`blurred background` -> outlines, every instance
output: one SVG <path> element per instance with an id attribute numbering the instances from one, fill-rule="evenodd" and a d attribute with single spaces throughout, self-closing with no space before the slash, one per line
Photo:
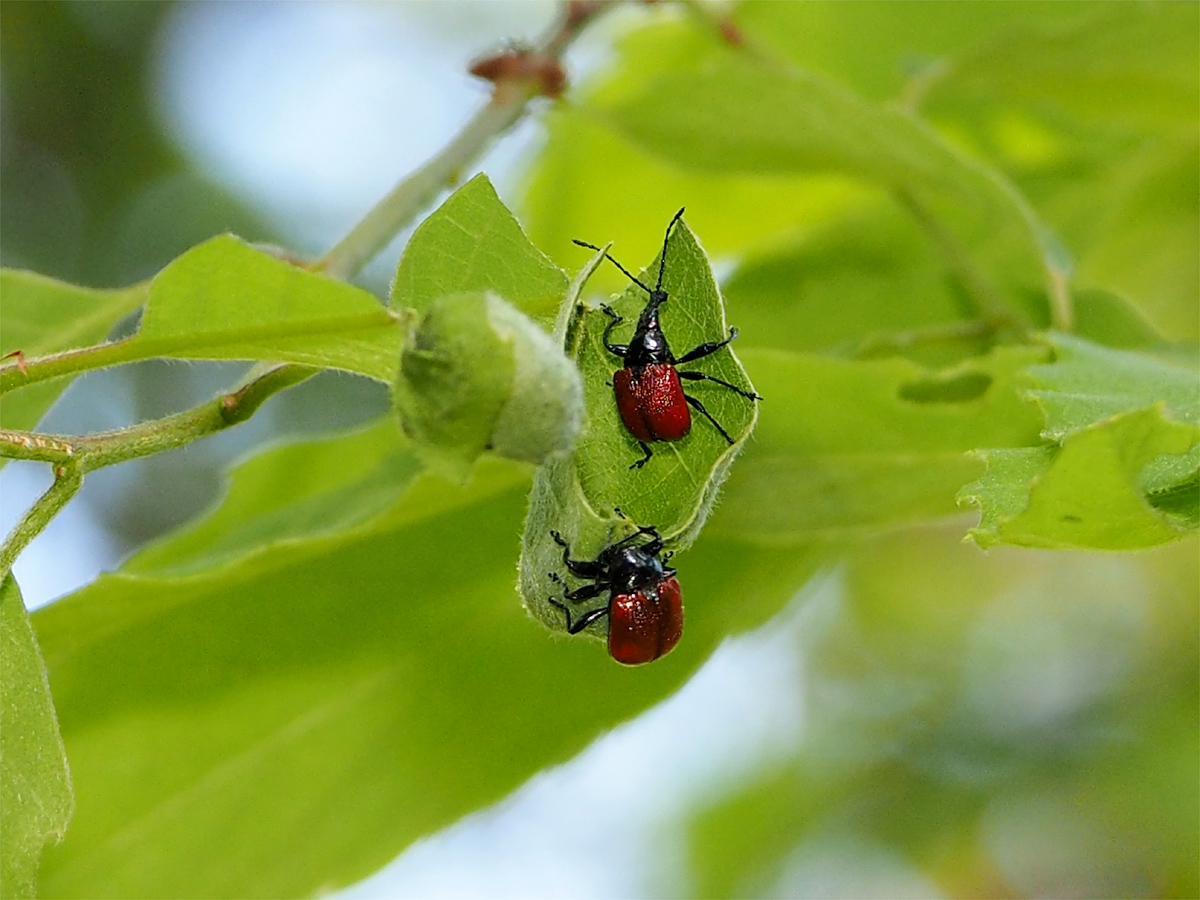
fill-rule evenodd
<path id="1" fill-rule="evenodd" d="M 1199 559 L 1195 540 L 1136 556 L 980 550 L 960 543 L 968 518 L 865 539 L 808 585 L 775 622 L 726 643 L 678 696 L 604 737 L 568 765 L 539 774 L 514 795 L 413 846 L 379 874 L 344 891 L 353 897 L 398 896 L 1196 896 L 1200 835 Z M 402 176 L 442 147 L 489 93 L 465 72 L 470 59 L 511 39 L 534 38 L 555 15 L 549 2 L 266 3 L 6 2 L 0 7 L 0 256 L 3 262 L 90 286 L 120 286 L 148 277 L 184 249 L 225 230 L 315 256 L 329 248 Z M 15 570 L 29 605 L 50 603 L 216 501 L 229 463 L 266 442 L 367 422 L 389 406 L 383 386 L 329 373 L 277 397 L 248 424 L 182 450 L 96 472 L 56 522 L 24 553 Z M 114 428 L 188 408 L 234 381 L 239 366 L 159 361 L 89 374 L 72 384 L 40 429 L 75 434 Z M 635 248 L 626 258 L 650 257 L 661 219 L 627 202 L 624 225 L 609 209 L 554 225 L 546 214 L 545 121 L 536 114 L 499 142 L 480 164 L 547 253 L 569 265 L 563 229 Z M 907 55 L 953 50 L 1028 11 L 967 4 L 953 12 L 910 12 Z M 812 4 L 821 27 L 807 36 L 812 67 L 833 72 L 881 43 L 832 5 Z M 680 13 L 662 5 L 619 9 L 572 48 L 567 67 L 579 82 L 610 60 L 615 34 Z M 1157 277 L 1183 284 L 1146 312 L 1172 340 L 1195 340 L 1195 269 L 1166 265 Z M 0 472 L 0 526 L 7 530 L 50 480 L 40 466 L 17 461 Z M 1195 192 L 1186 175 L 1162 188 L 1185 212 L 1170 236 L 1196 259 Z M 827 178 L 795 217 L 812 221 L 852 206 L 856 189 Z M 1028 131 L 1009 136 L 1027 190 L 1054 198 Z M 854 86 L 876 100 L 901 83 L 901 62 L 881 51 L 862 71 L 896 71 Z M 748 205 L 745 246 L 779 240 L 781 213 Z M 382 297 L 406 234 L 361 279 Z M 1067 19 L 1089 5 L 1067 4 L 1036 15 Z M 590 168 L 577 177 L 604 193 L 605 173 Z M 728 239 L 719 261 L 735 273 L 740 256 Z M 698 234 L 720 211 L 696 209 Z M 880 10 L 879 29 L 907 14 Z M 675 205 L 660 184 L 653 204 Z M 651 166 L 641 188 L 656 190 Z"/>

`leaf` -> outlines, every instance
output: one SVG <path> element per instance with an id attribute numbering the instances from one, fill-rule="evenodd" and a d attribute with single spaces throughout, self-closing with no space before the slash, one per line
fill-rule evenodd
<path id="1" fill-rule="evenodd" d="M 153 279 L 149 302 L 137 335 L 128 342 L 136 359 L 163 356 L 184 358 L 277 360 L 350 371 L 390 383 L 394 378 L 399 356 L 399 330 L 397 320 L 366 291 L 306 270 L 227 235 L 211 239 L 177 258 Z"/>
<path id="2" fill-rule="evenodd" d="M 1165 4 L 1154 6 L 1115 3 L 1084 6 L 1088 13 L 1068 23 L 1026 23 L 996 34 L 951 61 L 951 75 L 933 85 L 931 101 L 993 107 L 995 98 L 1002 95 L 1010 105 L 1025 103 L 1046 105 L 1048 101 L 1099 121 L 1110 129 L 1117 123 L 1196 122 L 1200 95 L 1195 74 L 1200 62 L 1195 34 L 1200 27 L 1200 15 L 1195 4 Z"/>
<path id="3" fill-rule="evenodd" d="M 28 271 L 0 269 L 0 294 L 4 324 L 0 334 L 0 356 L 21 350 L 27 358 L 78 348 L 103 341 L 121 319 L 146 301 L 147 283 L 120 290 L 96 290 L 68 284 Z M 0 422 L 5 429 L 31 430 L 71 381 L 65 378 L 37 385 L 6 395 L 0 408 Z M 12 359 L 4 360 L 5 367 L 15 365 Z"/>
<path id="4" fill-rule="evenodd" d="M 821 560 L 820 552 L 781 552 L 716 541 L 678 559 L 689 598 L 688 634 L 669 658 L 635 673 L 614 664 L 599 649 L 551 637 L 527 618 L 513 589 L 513 562 L 528 483 L 525 467 L 492 459 L 481 461 L 465 491 L 423 473 L 390 508 L 351 529 L 295 536 L 280 516 L 274 526 L 286 540 L 255 539 L 261 550 L 233 558 L 214 549 L 218 526 L 242 515 L 264 521 L 290 492 L 314 496 L 304 479 L 335 490 L 334 443 L 311 444 L 315 465 L 305 465 L 297 446 L 268 491 L 253 463 L 237 477 L 227 504 L 187 539 L 40 611 L 36 618 L 71 760 L 80 803 L 66 841 L 46 856 L 40 888 L 45 896 L 297 896 L 328 892 L 374 871 L 418 838 L 504 796 L 538 771 L 578 753 L 601 731 L 642 711 L 679 688 L 730 630 L 760 622 L 780 607 Z M 205 570 L 188 564 L 192 551 L 219 564 Z M 192 572 L 177 578 L 146 571 L 151 561 L 164 571 Z M 361 447 L 364 435 L 350 435 L 345 448 Z"/>
<path id="5" fill-rule="evenodd" d="M 962 285 L 946 277 L 944 262 L 933 253 L 927 238 L 909 218 L 881 206 L 817 227 L 793 244 L 745 259 L 723 287 L 747 345 L 784 350 L 867 354 L 877 342 L 882 352 L 902 352 L 926 364 L 948 364 L 962 357 L 986 350 L 979 337 L 956 341 L 912 341 L 910 346 L 891 338 L 895 335 L 979 319 L 965 300 Z"/>
<path id="6" fill-rule="evenodd" d="M 0 897 L 34 897 L 38 869 L 45 845 L 62 839 L 72 814 L 73 800 L 70 774 L 41 655 L 16 580 L 9 574 L 0 586 L 0 849 Z"/>
<path id="7" fill-rule="evenodd" d="M 404 440 L 391 416 L 351 433 L 314 440 L 281 444 L 245 460 L 231 473 L 224 497 L 198 521 L 139 551 L 121 567 L 126 574 L 180 576 L 214 570 L 241 558 L 359 528 L 392 507 L 422 469 L 411 447 Z"/>
<path id="8" fill-rule="evenodd" d="M 226 235 L 209 240 L 175 259 L 150 282 L 148 300 L 139 331 L 128 339 L 82 350 L 79 354 L 28 360 L 27 374 L 5 366 L 2 378 L 4 392 L 55 377 L 150 358 L 277 360 L 350 371 L 391 383 L 397 370 L 400 341 L 399 317 L 385 309 L 368 292 L 306 270 Z"/>
<path id="9" fill-rule="evenodd" d="M 712 529 L 719 534 L 778 544 L 954 514 L 954 496 L 963 483 L 979 476 L 980 464 L 967 453 L 981 446 L 1018 447 L 1038 442 L 1040 419 L 1035 408 L 1021 398 L 1018 388 L 1023 369 L 1046 355 L 1039 347 L 1000 347 L 988 355 L 940 371 L 901 358 L 856 361 L 806 354 L 754 350 L 744 353 L 764 394 L 761 425 L 733 472 Z"/>
<path id="10" fill-rule="evenodd" d="M 981 451 L 980 456 L 989 464 L 986 475 L 961 489 L 958 502 L 982 508 L 981 524 L 968 534 L 983 548 L 1000 542 L 1034 547 L 1124 550 L 1145 548 L 1176 540 L 1188 532 L 1187 522 L 1179 523 L 1153 509 L 1146 500 L 1142 474 L 1149 462 L 1164 454 L 1181 454 L 1193 447 L 1200 436 L 1200 428 L 1170 421 L 1160 406 L 1118 415 L 1070 434 L 1059 448 L 1030 448 Z"/>
<path id="11" fill-rule="evenodd" d="M 1045 437 L 1059 441 L 1073 432 L 1121 413 L 1140 409 L 1157 402 L 1163 403 L 1166 416 L 1179 422 L 1200 424 L 1200 372 L 1195 355 L 1171 355 L 1109 349 L 1069 335 L 1052 333 L 1045 340 L 1056 349 L 1056 358 L 1052 363 L 1031 367 L 1029 373 L 1038 390 L 1031 391 L 1046 415 Z"/>
<path id="12" fill-rule="evenodd" d="M 840 178 L 818 176 L 788 177 L 767 174 L 684 171 L 640 147 L 578 107 L 560 105 L 548 110 L 545 119 L 548 137 L 530 177 L 522 216 L 532 238 L 563 266 L 574 269 L 583 253 L 570 242 L 575 238 L 602 244 L 605 237 L 617 238 L 619 258 L 630 256 L 629 247 L 645 248 L 646 257 L 661 247 L 663 223 L 684 203 L 692 204 L 688 211 L 690 226 L 705 237 L 705 248 L 718 258 L 756 243 L 774 241 L 782 233 L 819 224 L 827 218 L 879 202 L 878 191 Z M 614 268 L 598 272 L 593 284 L 607 291 L 623 291 L 629 282 Z"/>
<path id="13" fill-rule="evenodd" d="M 1060 442 L 1071 433 L 1119 414 L 1163 403 L 1165 417 L 1183 423 L 1200 424 L 1200 377 L 1194 352 L 1185 354 L 1135 352 L 1104 348 L 1069 335 L 1052 334 L 1046 339 L 1056 349 L 1057 359 L 1051 364 L 1032 367 L 1029 374 L 1040 389 L 1029 392 L 1042 407 L 1046 417 L 1045 437 Z M 1200 462 L 1200 447 L 1186 455 L 1161 459 L 1152 463 L 1143 486 L 1147 491 L 1165 491 L 1195 476 Z"/>
<path id="14" fill-rule="evenodd" d="M 455 192 L 415 230 L 400 260 L 392 288 L 391 305 L 426 311 L 436 299 L 454 294 L 490 290 L 532 317 L 552 318 L 568 285 L 566 276 L 548 257 L 530 243 L 519 223 L 499 198 L 486 175 L 480 173 Z"/>
<path id="15" fill-rule="evenodd" d="M 837 171 L 893 191 L 946 251 L 951 266 L 970 274 L 973 296 L 982 309 L 1026 321 L 1044 321 L 1045 311 L 1029 305 L 1028 291 L 1051 290 L 1051 282 L 1066 269 L 1065 254 L 1023 198 L 999 174 L 958 151 L 922 122 L 894 109 L 874 106 L 837 84 L 809 72 L 738 51 L 682 26 L 636 31 L 622 43 L 622 73 L 595 94 L 596 110 L 644 147 L 681 167 L 720 172 L 799 174 L 815 171 Z"/>

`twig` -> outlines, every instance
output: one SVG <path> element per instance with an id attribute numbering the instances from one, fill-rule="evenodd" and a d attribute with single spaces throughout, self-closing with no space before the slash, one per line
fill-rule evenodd
<path id="1" fill-rule="evenodd" d="M 452 141 L 425 164 L 399 182 L 315 267 L 336 278 L 351 279 L 444 190 L 451 186 L 468 166 L 481 156 L 494 140 L 512 127 L 522 118 L 530 101 L 545 91 L 545 82 L 535 77 L 498 80 L 489 103 L 478 112 Z M 528 54 L 556 62 L 587 24 L 616 0 L 571 0 L 562 6 L 558 21 Z"/>
<path id="2" fill-rule="evenodd" d="M 54 467 L 55 480 L 53 484 L 32 506 L 0 546 L 0 581 L 7 576 L 18 556 L 77 492 L 82 484 L 83 472 L 75 462 L 66 462 Z"/>
<path id="3" fill-rule="evenodd" d="M 0 457 L 35 460 L 77 467 L 81 475 L 106 466 L 176 448 L 245 421 L 271 396 L 316 374 L 319 369 L 291 364 L 280 364 L 249 380 L 236 390 L 181 413 L 121 430 L 82 436 L 57 436 L 0 430 Z"/>

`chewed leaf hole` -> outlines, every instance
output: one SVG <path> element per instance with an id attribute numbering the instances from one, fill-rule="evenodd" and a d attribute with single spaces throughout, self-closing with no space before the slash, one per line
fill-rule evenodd
<path id="1" fill-rule="evenodd" d="M 908 382 L 899 387 L 899 396 L 903 399 L 919 403 L 960 403 L 976 399 L 986 393 L 993 381 L 991 376 L 982 372 L 968 372 L 949 378 L 931 378 Z"/>

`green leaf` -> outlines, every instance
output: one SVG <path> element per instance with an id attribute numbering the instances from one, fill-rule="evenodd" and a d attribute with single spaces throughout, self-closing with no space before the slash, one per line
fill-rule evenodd
<path id="1" fill-rule="evenodd" d="M 1189 525 L 1162 514 L 1147 504 L 1143 473 L 1150 461 L 1165 454 L 1181 454 L 1193 447 L 1200 436 L 1200 428 L 1168 420 L 1159 406 L 1115 416 L 1070 434 L 1059 448 L 1031 448 L 980 451 L 989 468 L 984 477 L 963 487 L 958 501 L 982 508 L 981 524 L 969 534 L 983 548 L 998 543 L 1051 548 L 1140 549 L 1176 540 L 1189 531 Z"/>
<path id="2" fill-rule="evenodd" d="M 1046 417 L 1045 437 L 1059 441 L 1073 432 L 1121 413 L 1140 409 L 1157 402 L 1163 403 L 1166 417 L 1181 422 L 1200 425 L 1200 372 L 1195 354 L 1157 354 L 1109 349 L 1069 335 L 1052 333 L 1045 339 L 1056 349 L 1056 358 L 1052 363 L 1031 367 L 1029 373 L 1038 389 L 1030 392 L 1042 407 Z"/>
<path id="3" fill-rule="evenodd" d="M 480 461 L 466 490 L 423 473 L 390 508 L 350 530 L 291 537 L 284 521 L 274 527 L 286 540 L 259 541 L 260 551 L 234 558 L 215 549 L 217 527 L 242 515 L 263 520 L 291 493 L 314 494 L 303 481 L 332 486 L 334 444 L 311 444 L 319 463 L 304 466 L 299 448 L 277 460 L 290 466 L 249 494 L 266 470 L 249 463 L 228 502 L 191 536 L 38 612 L 35 621 L 46 656 L 79 798 L 72 830 L 45 859 L 40 888 L 45 896 L 297 896 L 327 892 L 373 872 L 414 840 L 506 795 L 539 770 L 575 755 L 599 733 L 676 691 L 730 631 L 756 624 L 777 610 L 822 560 L 819 550 L 782 552 L 712 541 L 683 559 L 689 604 L 688 634 L 668 659 L 634 672 L 614 664 L 599 649 L 548 635 L 525 615 L 513 588 L 513 566 L 528 480 L 525 467 L 492 459 Z M 202 571 L 189 563 L 189 552 L 218 564 Z M 152 562 L 166 570 L 191 574 L 175 578 L 146 570 Z M 345 447 L 361 447 L 364 435 L 351 435 Z"/>
<path id="4" fill-rule="evenodd" d="M 16 580 L 9 574 L 0 586 L 0 897 L 34 897 L 39 863 L 47 844 L 62 839 L 72 814 L 73 800 L 70 774 L 41 655 Z"/>
<path id="5" fill-rule="evenodd" d="M 549 110 L 545 118 L 548 140 L 532 172 L 522 216 L 532 238 L 563 266 L 573 270 L 584 253 L 570 242 L 576 238 L 599 244 L 609 237 L 618 239 L 618 258 L 637 258 L 628 248 L 644 248 L 645 257 L 661 248 L 663 223 L 684 203 L 691 203 L 687 218 L 696 232 L 704 235 L 706 250 L 719 257 L 760 242 L 773 242 L 782 233 L 817 225 L 832 215 L 879 203 L 878 191 L 840 178 L 685 171 L 652 154 L 577 107 L 560 105 Z M 616 269 L 598 271 L 594 284 L 610 292 L 623 291 L 628 282 Z"/>
<path id="6" fill-rule="evenodd" d="M 1101 347 L 1070 335 L 1052 334 L 1046 338 L 1056 349 L 1057 358 L 1052 364 L 1032 367 L 1029 374 L 1040 389 L 1030 392 L 1042 407 L 1046 417 L 1045 437 L 1060 442 L 1071 433 L 1119 414 L 1162 403 L 1166 418 L 1193 425 L 1200 424 L 1200 376 L 1194 351 L 1173 353 L 1166 349 L 1158 353 L 1123 351 Z M 1200 463 L 1200 447 L 1187 454 L 1154 461 L 1142 485 L 1146 491 L 1166 491 L 1195 476 Z"/>
<path id="7" fill-rule="evenodd" d="M 302 268 L 227 235 L 208 240 L 174 260 L 150 282 L 148 301 L 139 330 L 132 338 L 63 355 L 28 360 L 27 375 L 5 366 L 0 381 L 5 392 L 60 376 L 149 358 L 232 359 L 283 361 L 350 371 L 390 383 L 396 375 L 400 342 L 399 316 L 386 310 L 369 293 Z"/>
<path id="8" fill-rule="evenodd" d="M 1145 318 L 1138 309 L 1123 297 L 1108 291 L 1097 289 L 1084 289 L 1073 292 L 1076 315 L 1075 332 L 1077 336 L 1114 349 L 1147 349 L 1160 348 L 1164 343 L 1163 338 Z"/>
<path id="9" fill-rule="evenodd" d="M 902 352 L 928 364 L 947 364 L 962 357 L 965 343 L 968 356 L 986 350 L 978 337 L 963 341 L 913 341 L 908 345 L 892 338 L 898 334 L 948 326 L 969 320 L 980 321 L 964 297 L 962 285 L 946 278 L 945 264 L 933 253 L 926 235 L 900 211 L 879 206 L 812 229 L 804 238 L 788 246 L 745 259 L 723 287 L 747 345 L 791 351 L 866 352 L 877 342 L 883 352 Z"/>
<path id="10" fill-rule="evenodd" d="M 567 277 L 548 257 L 531 244 L 517 220 L 499 198 L 486 175 L 480 173 L 455 192 L 415 230 L 401 258 L 392 287 L 391 305 L 426 311 L 436 299 L 454 294 L 489 290 L 507 300 L 528 316 L 546 318 L 554 316 L 567 285 Z"/>
<path id="11" fill-rule="evenodd" d="M 996 98 L 1003 95 L 1008 105 L 1053 103 L 1112 127 L 1117 123 L 1196 122 L 1200 91 L 1195 74 L 1200 64 L 1196 34 L 1200 27 L 1200 9 L 1194 4 L 1149 5 L 1117 3 L 1081 5 L 1086 12 L 1075 21 L 1051 24 L 1027 22 L 993 36 L 949 62 L 950 74 L 932 87 L 931 102 L 993 107 Z"/>
<path id="12" fill-rule="evenodd" d="M 421 465 L 390 416 L 356 432 L 316 440 L 288 443 L 259 453 L 241 463 L 231 474 L 225 495 L 209 513 L 195 523 L 139 551 L 121 567 L 126 574 L 177 576 L 217 569 L 239 558 L 359 528 L 392 507 L 421 471 Z"/>
<path id="13" fill-rule="evenodd" d="M 209 240 L 177 258 L 153 279 L 149 301 L 139 332 L 129 343 L 137 358 L 167 356 L 183 358 L 276 360 L 351 371 L 386 382 L 393 381 L 398 362 L 400 333 L 397 320 L 368 292 L 294 265 L 227 235 Z"/>
<path id="14" fill-rule="evenodd" d="M 146 301 L 148 287 L 146 283 L 119 290 L 96 290 L 72 285 L 27 271 L 0 269 L 0 305 L 3 317 L 3 328 L 0 332 L 0 356 L 21 350 L 27 359 L 102 342 L 120 320 Z M 5 396 L 0 412 L 0 424 L 6 429 L 31 430 L 70 382 L 66 378 L 35 385 Z M 3 361 L 5 366 L 16 366 L 12 358 Z"/>
<path id="15" fill-rule="evenodd" d="M 1024 401 L 1018 389 L 1023 369 L 1046 355 L 1039 347 L 1005 347 L 945 370 L 930 369 L 901 358 L 858 361 L 776 351 L 745 351 L 745 356 L 765 397 L 760 428 L 733 472 L 712 529 L 717 533 L 770 543 L 810 540 L 814 537 L 917 521 L 956 512 L 955 495 L 962 484 L 980 475 L 980 463 L 967 452 L 982 446 L 1018 447 L 1038 442 L 1040 419 L 1034 406 Z"/>
<path id="16" fill-rule="evenodd" d="M 598 111 L 644 147 L 682 167 L 721 172 L 799 174 L 812 171 L 834 171 L 865 180 L 896 193 L 945 250 L 951 266 L 968 275 L 976 304 L 990 313 L 1028 321 L 1045 321 L 1045 310 L 1029 305 L 1029 291 L 1047 290 L 1068 265 L 1063 252 L 1023 198 L 999 174 L 958 151 L 922 122 L 895 109 L 873 106 L 836 83 L 797 68 L 772 62 L 724 45 L 704 34 L 675 25 L 635 32 L 622 43 L 622 73 L 597 93 L 594 101 Z"/>

